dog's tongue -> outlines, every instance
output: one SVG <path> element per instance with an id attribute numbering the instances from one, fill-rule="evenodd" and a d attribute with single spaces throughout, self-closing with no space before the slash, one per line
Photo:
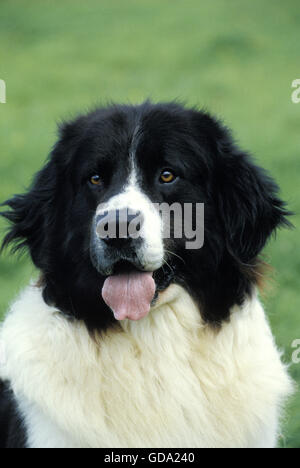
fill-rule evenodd
<path id="1" fill-rule="evenodd" d="M 153 278 L 153 273 L 143 273 L 135 272 L 134 273 L 115 275 L 107 278 L 104 284 L 102 292 L 102 296 L 107 305 L 111 308 L 117 320 L 131 319 L 132 320 L 138 320 L 146 316 L 149 312 L 151 307 L 151 303 L 154 297 L 156 289 L 155 282 Z"/>

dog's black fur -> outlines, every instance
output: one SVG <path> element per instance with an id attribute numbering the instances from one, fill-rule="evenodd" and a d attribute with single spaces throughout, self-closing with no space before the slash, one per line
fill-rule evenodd
<path id="1" fill-rule="evenodd" d="M 12 392 L 7 384 L 4 384 L 0 379 L 0 448 L 24 448 L 26 444 L 26 429 L 19 413 L 15 399 Z"/>
<path id="2" fill-rule="evenodd" d="M 185 250 L 183 240 L 172 241 L 168 247 L 175 254 L 168 257 L 169 273 L 162 269 L 154 273 L 158 290 L 163 290 L 171 283 L 183 284 L 201 306 L 203 317 L 207 322 L 218 325 L 228 318 L 233 305 L 242 303 L 246 295 L 250 294 L 258 276 L 259 254 L 270 236 L 278 226 L 288 225 L 286 207 L 278 197 L 278 187 L 265 171 L 255 165 L 250 156 L 236 146 L 229 131 L 207 113 L 186 109 L 176 104 L 152 104 L 148 102 L 140 106 L 114 106 L 93 112 L 61 127 L 59 140 L 55 146 L 46 165 L 36 177 L 32 187 L 26 194 L 17 196 L 6 202 L 9 209 L 1 214 L 12 224 L 2 246 L 14 243 L 15 249 L 28 248 L 35 266 L 41 271 L 45 302 L 55 306 L 71 319 L 83 320 L 91 330 L 105 329 L 115 322 L 113 316 L 99 294 L 104 280 L 91 261 L 90 245 L 91 225 L 97 205 L 106 201 L 122 190 L 122 186 L 128 175 L 129 147 L 138 126 L 140 136 L 136 150 L 136 156 L 142 175 L 142 188 L 153 202 L 205 203 L 205 246 L 199 251 Z M 11 412 L 8 393 L 2 386 L 0 403 L 1 413 L 1 440 L 10 433 L 6 411 Z M 179 176 L 173 184 L 162 186 L 158 181 L 160 172 L 166 167 L 172 168 Z M 90 177 L 101 172 L 103 185 L 96 188 L 89 183 Z"/>

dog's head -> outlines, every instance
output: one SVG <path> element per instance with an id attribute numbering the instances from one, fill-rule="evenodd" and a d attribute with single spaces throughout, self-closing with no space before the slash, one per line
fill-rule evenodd
<path id="1" fill-rule="evenodd" d="M 250 294 L 257 280 L 258 256 L 274 230 L 281 225 L 288 225 L 284 204 L 277 196 L 278 189 L 270 177 L 253 163 L 250 157 L 236 147 L 229 132 L 222 125 L 205 113 L 187 109 L 175 104 L 154 105 L 146 103 L 141 106 L 116 106 L 98 110 L 61 127 L 59 141 L 55 146 L 46 165 L 37 176 L 30 191 L 7 202 L 10 210 L 2 214 L 11 222 L 11 228 L 4 241 L 4 246 L 14 241 L 16 248 L 28 247 L 34 263 L 42 273 L 45 300 L 69 315 L 85 321 L 89 327 L 105 327 L 114 321 L 110 308 L 115 310 L 115 318 L 139 318 L 147 313 L 153 300 L 172 283 L 178 283 L 186 287 L 200 305 L 205 320 L 216 323 L 226 319 L 232 306 L 243 301 L 246 295 Z M 169 235 L 165 235 L 166 219 L 172 224 Z M 179 218 L 179 235 L 175 235 L 175 220 Z M 198 221 L 204 205 L 204 224 Z M 203 229 L 204 243 L 197 238 Z M 160 207 L 172 208 L 167 215 Z"/>

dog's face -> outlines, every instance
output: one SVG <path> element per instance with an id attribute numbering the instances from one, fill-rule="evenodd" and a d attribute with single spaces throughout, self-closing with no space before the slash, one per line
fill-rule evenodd
<path id="1" fill-rule="evenodd" d="M 104 328 L 115 320 L 111 310 L 116 304 L 115 318 L 139 318 L 147 312 L 147 304 L 141 313 L 126 314 L 118 302 L 118 296 L 124 297 L 124 291 L 129 289 L 129 305 L 152 301 L 173 282 L 183 284 L 199 303 L 204 317 L 208 321 L 219 322 L 228 317 L 231 306 L 242 301 L 251 290 L 256 280 L 257 257 L 271 234 L 279 225 L 286 224 L 284 205 L 276 196 L 277 187 L 267 175 L 253 164 L 248 156 L 235 147 L 227 130 L 206 114 L 173 105 L 153 105 L 147 103 L 138 107 L 114 107 L 94 112 L 62 127 L 60 137 L 45 168 L 38 174 L 30 191 L 9 201 L 10 211 L 3 214 L 14 224 L 4 242 L 18 241 L 18 246 L 28 246 L 35 265 L 42 271 L 45 300 L 54 304 L 67 314 L 83 320 L 91 327 Z M 205 210 L 204 229 L 205 241 L 201 248 L 187 248 L 186 230 L 175 238 L 172 227 L 170 236 L 164 236 L 165 220 L 157 206 L 175 206 L 183 208 L 187 205 L 192 207 L 190 218 L 193 227 L 197 222 L 197 204 L 204 204 Z"/>

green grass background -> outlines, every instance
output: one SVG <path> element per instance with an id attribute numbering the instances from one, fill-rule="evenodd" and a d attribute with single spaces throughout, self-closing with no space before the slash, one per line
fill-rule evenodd
<path id="1" fill-rule="evenodd" d="M 1 202 L 14 193 L 22 192 L 29 184 L 33 174 L 41 165 L 55 140 L 56 123 L 98 103 L 105 103 L 111 100 L 137 103 L 149 97 L 155 100 L 181 99 L 187 103 L 204 107 L 215 113 L 234 129 L 236 137 L 242 146 L 250 150 L 261 164 L 270 170 L 280 183 L 283 196 L 297 214 L 300 210 L 300 161 L 299 146 L 300 106 L 291 102 L 291 82 L 300 76 L 300 17 L 299 0 L 243 0 L 218 0 L 202 2 L 198 0 L 74 0 L 1 0 L 0 27 L 0 78 L 7 82 L 7 104 L 0 104 L 0 196 Z M 276 271 L 272 286 L 264 300 L 278 344 L 285 350 L 285 360 L 290 364 L 292 352 L 291 343 L 300 336 L 300 305 L 299 284 L 300 262 L 298 238 L 299 217 L 295 215 L 294 219 L 295 231 L 282 231 L 267 249 L 266 254 Z M 7 254 L 0 258 L 0 318 L 4 314 L 9 303 L 34 272 L 28 258 L 15 259 Z M 300 401 L 298 393 L 290 404 L 281 441 L 283 447 L 300 447 Z M 300 365 L 291 365 L 291 374 L 300 383 Z M 5 225 L 0 221 L 1 237 Z"/>

